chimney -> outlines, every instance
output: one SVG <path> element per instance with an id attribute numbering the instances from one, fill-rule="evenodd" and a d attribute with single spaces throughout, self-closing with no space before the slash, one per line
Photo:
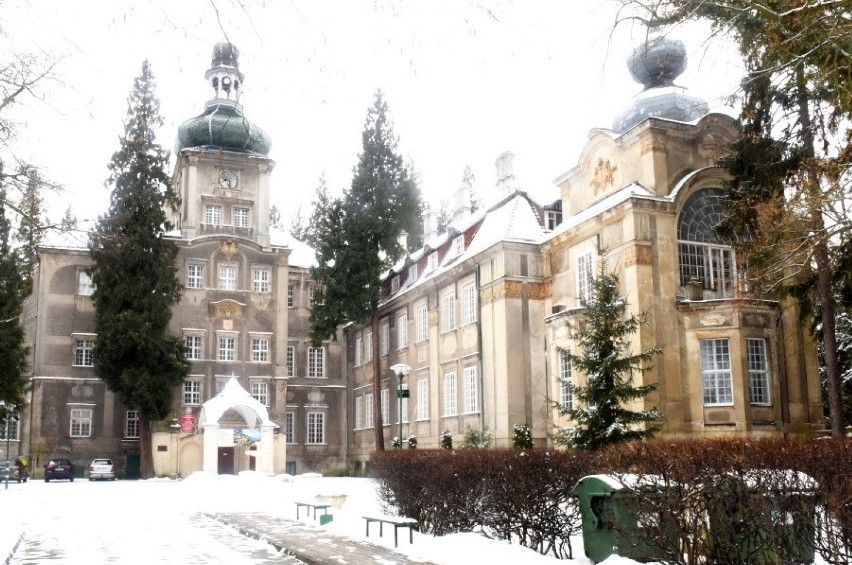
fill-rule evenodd
<path id="1" fill-rule="evenodd" d="M 398 243 L 405 253 L 408 251 L 408 235 L 406 231 L 402 230 L 398 237 Z"/>
<path id="2" fill-rule="evenodd" d="M 511 152 L 505 152 L 496 159 L 496 179 L 497 197 L 500 199 L 510 194 L 516 190 L 515 183 L 515 178 L 513 168 L 513 162 L 515 155 Z"/>
<path id="3" fill-rule="evenodd" d="M 453 195 L 453 222 L 457 222 L 465 217 L 470 215 L 471 210 L 471 206 L 469 190 L 464 184 L 460 184 L 455 191 Z"/>

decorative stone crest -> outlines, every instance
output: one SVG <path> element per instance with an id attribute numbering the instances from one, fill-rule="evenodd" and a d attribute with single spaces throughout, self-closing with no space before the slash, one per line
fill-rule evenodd
<path id="1" fill-rule="evenodd" d="M 245 315 L 246 305 L 229 299 L 209 303 L 209 308 L 210 312 L 213 317 L 238 318 L 244 318 Z"/>
<path id="2" fill-rule="evenodd" d="M 614 185 L 614 174 L 617 169 L 610 161 L 599 158 L 590 183 L 594 190 L 594 195 L 596 195 L 600 192 L 605 192 L 606 190 Z"/>
<path id="3" fill-rule="evenodd" d="M 238 252 L 238 245 L 235 241 L 231 240 L 225 240 L 220 245 L 219 251 L 227 260 L 231 260 Z"/>

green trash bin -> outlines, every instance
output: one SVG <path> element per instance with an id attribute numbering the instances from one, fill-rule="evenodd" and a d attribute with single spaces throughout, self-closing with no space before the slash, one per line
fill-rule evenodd
<path id="1" fill-rule="evenodd" d="M 585 555 L 594 563 L 600 563 L 612 555 L 617 555 L 642 562 L 659 561 L 663 558 L 663 549 L 649 543 L 659 535 L 661 530 L 666 528 L 665 517 L 659 515 L 648 501 L 650 497 L 658 496 L 654 491 L 659 490 L 651 481 L 641 480 L 634 476 L 590 475 L 580 480 L 571 493 L 577 498 L 582 520 L 582 531 Z M 645 528 L 654 528 L 653 533 Z"/>

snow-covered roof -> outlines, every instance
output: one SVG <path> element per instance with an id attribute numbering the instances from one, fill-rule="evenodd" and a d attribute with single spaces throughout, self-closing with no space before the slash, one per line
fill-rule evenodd
<path id="1" fill-rule="evenodd" d="M 75 250 L 84 251 L 88 249 L 89 235 L 89 231 L 94 227 L 95 221 L 80 221 L 74 229 L 68 230 L 64 230 L 57 228 L 52 228 L 45 231 L 45 235 L 39 247 L 67 250 Z"/>
<path id="2" fill-rule="evenodd" d="M 277 425 L 269 419 L 268 411 L 264 405 L 249 394 L 239 383 L 236 378 L 232 377 L 227 382 L 222 391 L 213 398 L 203 404 L 200 412 L 198 425 L 200 426 L 206 423 L 217 423 L 224 413 L 231 409 L 239 413 L 246 423 L 246 427 L 253 428 L 262 425 L 271 425 L 277 427 Z"/>
<path id="3" fill-rule="evenodd" d="M 569 230 L 586 221 L 599 215 L 605 211 L 618 205 L 634 197 L 649 198 L 657 200 L 670 200 L 670 198 L 656 196 L 638 182 L 634 182 L 608 195 L 607 196 L 575 214 L 570 216 L 564 216 L 563 222 L 552 232 L 548 235 L 551 237 L 559 235 Z"/>

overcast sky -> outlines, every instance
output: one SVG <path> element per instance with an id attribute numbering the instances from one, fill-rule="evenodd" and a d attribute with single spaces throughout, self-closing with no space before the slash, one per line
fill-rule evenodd
<path id="1" fill-rule="evenodd" d="M 559 197 L 551 181 L 575 165 L 590 128 L 608 126 L 642 88 L 630 78 L 624 62 L 642 32 L 623 24 L 613 32 L 617 3 L 606 0 L 180 0 L 111 0 L 75 2 L 64 0 L 10 0 L 0 14 L 6 49 L 36 49 L 58 59 L 56 81 L 42 85 L 42 101 L 28 101 L 14 109 L 23 124 L 15 148 L 18 156 L 42 166 L 50 178 L 64 185 L 67 192 L 55 200 L 51 213 L 56 220 L 70 203 L 79 219 L 95 217 L 108 206 L 107 164 L 118 143 L 132 83 L 146 57 L 152 64 L 165 123 L 158 141 L 171 151 L 179 123 L 200 113 L 211 94 L 204 79 L 214 44 L 227 38 L 240 49 L 240 69 L 245 75 L 243 104 L 246 116 L 272 136 L 273 198 L 288 222 L 296 206 L 307 208 L 323 171 L 333 191 L 349 185 L 357 159 L 366 112 L 379 88 L 385 93 L 401 152 L 418 170 L 424 195 L 432 203 L 447 197 L 459 185 L 465 165 L 472 167 L 480 191 L 486 194 L 495 186 L 494 160 L 502 152 L 513 151 L 519 185 L 544 201 Z M 738 74 L 728 53 L 703 47 L 701 32 L 678 33 L 686 44 L 691 66 L 677 82 L 718 108 L 736 87 Z"/>

